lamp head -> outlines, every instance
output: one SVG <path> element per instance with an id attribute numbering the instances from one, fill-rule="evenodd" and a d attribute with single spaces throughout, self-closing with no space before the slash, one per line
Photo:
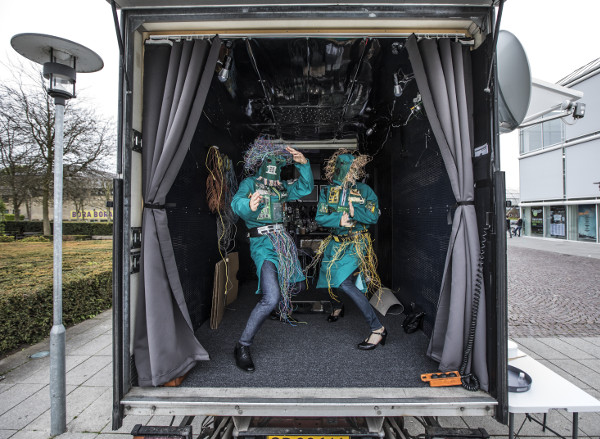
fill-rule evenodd
<path id="1" fill-rule="evenodd" d="M 399 97 L 402 95 L 403 89 L 401 84 L 400 83 L 397 72 L 396 74 L 395 72 L 393 77 L 394 81 L 394 85 L 393 89 L 394 95 L 395 97 Z"/>
<path id="2" fill-rule="evenodd" d="M 28 59 L 44 66 L 43 73 L 45 78 L 50 81 L 48 93 L 56 99 L 69 99 L 75 97 L 76 72 L 94 72 L 103 69 L 103 61 L 95 52 L 82 45 L 72 41 L 50 35 L 30 33 L 22 33 L 12 37 L 11 44 L 18 53 Z"/>
<path id="3" fill-rule="evenodd" d="M 50 52 L 49 61 L 43 64 L 43 77 L 49 80 L 48 94 L 54 98 L 70 99 L 75 97 L 76 71 L 76 57 L 53 49 Z"/>
<path id="4" fill-rule="evenodd" d="M 223 83 L 227 81 L 229 77 L 232 60 L 231 56 L 227 55 L 223 64 L 223 66 L 218 75 L 218 77 L 219 81 Z"/>

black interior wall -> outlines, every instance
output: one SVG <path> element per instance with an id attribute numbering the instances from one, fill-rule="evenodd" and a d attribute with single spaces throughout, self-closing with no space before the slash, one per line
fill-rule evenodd
<path id="1" fill-rule="evenodd" d="M 455 200 L 440 152 L 425 117 L 420 117 L 411 120 L 406 126 L 393 129 L 384 147 L 377 155 L 369 168 L 374 180 L 373 185 L 379 199 L 381 216 L 373 232 L 379 265 L 378 271 L 384 285 L 396 291 L 406 310 L 417 309 L 425 311 L 424 332 L 430 336 L 434 322 L 452 225 L 449 221 L 453 212 Z"/>
<path id="2" fill-rule="evenodd" d="M 206 299 L 211 296 L 205 292 L 212 290 L 212 271 L 218 256 L 216 242 L 213 238 L 216 234 L 216 225 L 209 214 L 205 196 L 207 171 L 204 165 L 204 157 L 206 152 L 198 148 L 198 133 L 195 138 L 177 177 L 167 197 L 167 211 L 169 227 L 180 279 L 183 289 L 186 302 L 193 326 L 197 328 L 205 319 L 210 312 L 210 303 Z M 201 120 L 200 127 L 205 125 Z"/>
<path id="3" fill-rule="evenodd" d="M 429 125 L 425 111 L 415 107 L 418 100 L 418 89 L 414 80 L 403 85 L 402 96 L 396 97 L 391 92 L 394 86 L 393 73 L 398 71 L 400 77 L 412 74 L 412 69 L 405 50 L 395 40 L 383 40 L 381 44 L 382 59 L 378 72 L 377 86 L 373 90 L 373 106 L 370 110 L 371 118 L 375 127 L 375 133 L 368 138 L 363 137 L 365 151 L 376 155 L 369 169 L 373 179 L 374 188 L 378 196 L 382 215 L 374 231 L 375 243 L 379 264 L 379 273 L 384 284 L 396 291 L 407 310 L 418 309 L 425 312 L 424 331 L 430 336 L 435 317 L 451 229 L 449 215 L 453 214 L 455 200 L 440 152 Z"/>
<path id="4" fill-rule="evenodd" d="M 433 326 L 452 225 L 449 221 L 449 215 L 453 214 L 455 200 L 439 149 L 429 129 L 429 124 L 425 118 L 414 119 L 405 126 L 392 131 L 384 149 L 374 158 L 372 169 L 374 180 L 374 188 L 379 198 L 381 217 L 374 231 L 375 245 L 379 263 L 379 273 L 383 283 L 396 291 L 407 310 L 418 309 L 425 312 L 424 330 L 429 336 Z"/>
<path id="5" fill-rule="evenodd" d="M 392 273 L 394 269 L 393 252 L 393 238 L 396 231 L 394 225 L 393 213 L 392 206 L 393 202 L 392 181 L 394 171 L 394 165 L 390 166 L 393 146 L 395 142 L 394 138 L 389 140 L 390 146 L 382 148 L 367 168 L 371 180 L 366 183 L 371 184 L 378 198 L 381 215 L 376 226 L 371 227 L 371 232 L 374 242 L 374 246 L 378 260 L 378 273 L 383 285 L 394 288 Z"/>
<path id="6" fill-rule="evenodd" d="M 455 200 L 444 164 L 436 142 L 430 130 L 428 121 L 424 118 L 415 119 L 402 130 L 400 145 L 392 150 L 392 162 L 395 167 L 392 180 L 394 233 L 392 246 L 394 263 L 393 283 L 405 305 L 425 312 L 424 331 L 430 336 L 433 327 L 451 230 L 450 218 L 453 213 Z"/>
<path id="7" fill-rule="evenodd" d="M 198 328 L 210 315 L 212 300 L 213 280 L 215 264 L 221 259 L 217 246 L 216 215 L 209 211 L 206 198 L 206 181 L 208 174 L 205 162 L 209 147 L 215 145 L 237 165 L 241 160 L 241 134 L 232 127 L 220 126 L 205 113 L 200 121 L 189 151 L 178 175 L 167 197 L 167 212 L 170 232 L 183 291 L 194 329 Z M 210 107 L 222 102 L 224 97 L 215 79 L 208 96 L 206 106 Z M 235 250 L 240 252 L 240 267 L 249 259 L 248 247 L 240 236 L 244 230 L 238 230 L 238 237 Z M 238 178 L 241 172 L 238 165 Z"/>

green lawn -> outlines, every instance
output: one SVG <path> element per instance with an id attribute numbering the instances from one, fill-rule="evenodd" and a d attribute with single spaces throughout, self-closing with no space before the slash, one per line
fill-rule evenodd
<path id="1" fill-rule="evenodd" d="M 53 242 L 38 242 L 22 243 L 17 241 L 13 243 L 0 243 L 0 294 L 11 292 L 26 292 L 53 281 Z M 112 240 L 91 240 L 85 241 L 63 242 L 63 282 L 69 282 L 89 275 L 112 270 Z"/>

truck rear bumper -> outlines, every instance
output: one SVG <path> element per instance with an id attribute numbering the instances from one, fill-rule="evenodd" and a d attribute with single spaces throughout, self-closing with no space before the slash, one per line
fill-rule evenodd
<path id="1" fill-rule="evenodd" d="M 493 415 L 497 401 L 484 392 L 470 392 L 458 387 L 440 388 L 367 389 L 363 388 L 326 389 L 295 388 L 271 389 L 244 388 L 240 389 L 220 388 L 133 388 L 121 401 L 125 414 L 141 415 L 228 416 L 316 416 L 327 417 L 350 416 L 378 417 L 419 416 L 486 416 Z"/>

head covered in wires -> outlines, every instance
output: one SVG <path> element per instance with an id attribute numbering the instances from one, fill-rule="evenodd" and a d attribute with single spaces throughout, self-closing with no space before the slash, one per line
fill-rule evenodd
<path id="1" fill-rule="evenodd" d="M 342 186 L 351 186 L 366 175 L 365 168 L 366 164 L 370 162 L 372 158 L 370 156 L 362 154 L 357 154 L 345 149 L 340 149 L 333 154 L 325 163 L 325 175 L 328 180 L 333 183 Z"/>
<path id="2" fill-rule="evenodd" d="M 272 139 L 264 136 L 259 136 L 250 146 L 244 155 L 244 168 L 248 174 L 254 173 L 268 184 L 275 184 L 280 181 L 281 169 L 285 166 L 293 162 L 292 155 L 286 149 L 287 145 L 282 143 L 274 143 Z"/>

